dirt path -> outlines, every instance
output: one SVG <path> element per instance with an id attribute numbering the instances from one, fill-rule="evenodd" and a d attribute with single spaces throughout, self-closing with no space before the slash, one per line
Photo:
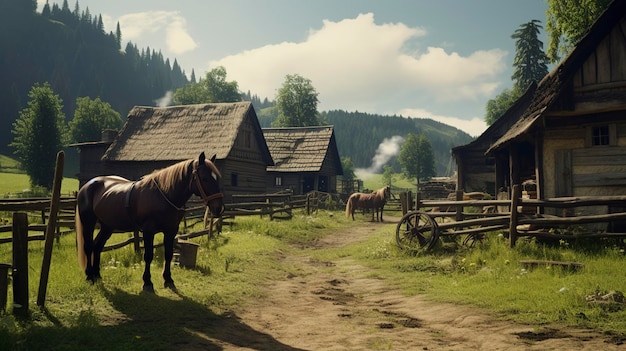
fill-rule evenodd
<path id="1" fill-rule="evenodd" d="M 486 313 L 467 307 L 429 302 L 420 296 L 406 297 L 383 280 L 369 277 L 367 269 L 348 257 L 329 262 L 316 261 L 303 254 L 289 255 L 282 254 L 281 259 L 294 265 L 297 273 L 275 282 L 267 288 L 266 297 L 236 313 L 243 323 L 260 333 L 264 333 L 285 346 L 285 350 L 574 350 L 613 350 L 624 349 L 605 336 L 580 330 L 567 330 L 544 327 L 540 330 L 529 326 L 500 321 Z M 378 223 L 357 222 L 358 227 L 333 234 L 314 244 L 320 248 L 339 247 L 365 239 L 380 227 Z M 271 350 L 258 344 L 248 348 L 223 344 L 224 350 L 244 349 Z M 398 218 L 387 218 L 392 221 Z"/>

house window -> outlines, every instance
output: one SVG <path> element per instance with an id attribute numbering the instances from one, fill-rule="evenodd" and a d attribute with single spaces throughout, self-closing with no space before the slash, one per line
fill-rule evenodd
<path id="1" fill-rule="evenodd" d="M 610 130 L 608 125 L 602 125 L 600 126 L 596 126 L 592 127 L 592 146 L 610 145 Z"/>
<path id="2" fill-rule="evenodd" d="M 276 176 L 275 179 L 275 186 L 282 186 L 282 180 L 283 180 L 281 176 Z"/>
<path id="3" fill-rule="evenodd" d="M 231 173 L 231 185 L 235 187 L 238 186 L 238 174 L 236 173 Z"/>
<path id="4" fill-rule="evenodd" d="M 590 125 L 586 127 L 586 131 L 585 144 L 586 147 L 607 146 L 617 146 L 617 125 L 613 123 L 608 124 Z"/>

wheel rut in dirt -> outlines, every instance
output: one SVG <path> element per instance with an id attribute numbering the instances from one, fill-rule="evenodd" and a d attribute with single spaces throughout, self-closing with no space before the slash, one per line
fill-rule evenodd
<path id="1" fill-rule="evenodd" d="M 264 296 L 236 312 L 245 323 L 259 332 L 266 333 L 282 343 L 299 349 L 314 350 L 542 350 L 550 349 L 618 350 L 620 346 L 607 340 L 605 336 L 583 330 L 568 330 L 560 328 L 540 328 L 499 320 L 494 316 L 472 307 L 428 301 L 424 296 L 406 296 L 389 281 L 372 275 L 370 270 L 350 257 L 344 257 L 330 261 L 319 261 L 307 255 L 305 250 L 295 250 L 291 254 L 282 253 L 280 259 L 294 268 L 284 279 L 271 282 L 264 291 Z M 383 224 L 372 222 L 361 223 L 323 238 L 311 244 L 308 248 L 321 249 L 344 246 L 364 240 L 381 228 Z"/>

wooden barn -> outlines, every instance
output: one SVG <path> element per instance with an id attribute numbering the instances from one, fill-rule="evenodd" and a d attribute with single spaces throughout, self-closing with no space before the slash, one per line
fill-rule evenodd
<path id="1" fill-rule="evenodd" d="M 456 188 L 465 192 L 479 192 L 488 193 L 494 195 L 500 191 L 496 184 L 496 161 L 503 162 L 490 155 L 484 155 L 490 146 L 507 132 L 529 106 L 537 86 L 534 82 L 527 90 L 522 97 L 515 102 L 506 112 L 483 132 L 480 136 L 470 143 L 465 145 L 456 147 L 452 149 L 452 155 L 456 162 L 457 166 L 457 183 Z M 510 184 L 507 182 L 498 185 L 502 187 L 508 188 Z"/>
<path id="2" fill-rule="evenodd" d="M 96 171 L 100 174 L 116 174 L 132 180 L 138 179 L 143 175 L 183 160 L 197 157 L 202 151 L 210 158 L 214 153 L 217 157 L 216 164 L 222 175 L 221 184 L 228 202 L 232 194 L 266 193 L 266 168 L 274 164 L 264 138 L 254 109 L 250 102 L 238 102 L 160 107 L 135 107 L 130 111 L 125 124 L 101 158 L 102 163 Z M 82 160 L 86 149 L 90 149 L 90 145 L 80 144 L 81 154 L 81 167 L 79 178 L 82 184 L 93 176 L 94 170 L 90 168 L 81 168 L 89 165 Z M 94 157 L 93 152 L 87 151 L 90 157 Z"/>
<path id="3" fill-rule="evenodd" d="M 495 188 L 506 187 L 511 184 L 532 184 L 535 188 L 537 198 L 546 198 L 568 196 L 609 195 L 626 194 L 626 34 L 626 1 L 614 1 L 565 59 L 539 83 L 528 106 L 508 131 L 492 143 L 486 154 L 496 159 Z"/>
<path id="4" fill-rule="evenodd" d="M 337 175 L 343 175 L 343 171 L 334 134 L 333 126 L 321 126 L 317 127 L 264 128 L 263 133 L 275 165 L 268 166 L 267 189 L 271 191 L 292 190 L 294 194 L 304 194 L 313 190 L 333 193 L 337 192 Z"/>

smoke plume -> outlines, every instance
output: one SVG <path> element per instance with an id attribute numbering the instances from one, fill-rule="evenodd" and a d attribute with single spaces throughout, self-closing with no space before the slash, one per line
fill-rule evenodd
<path id="1" fill-rule="evenodd" d="M 381 172 L 384 165 L 393 157 L 399 154 L 404 138 L 397 135 L 390 138 L 385 138 L 378 147 L 375 155 L 372 159 L 371 165 L 367 168 L 359 168 L 355 169 L 355 173 L 359 179 L 366 179 L 372 174 Z"/>
<path id="2" fill-rule="evenodd" d="M 164 96 L 156 100 L 154 100 L 155 104 L 159 107 L 164 107 L 168 106 L 172 103 L 172 99 L 173 95 L 172 91 L 167 91 Z"/>

